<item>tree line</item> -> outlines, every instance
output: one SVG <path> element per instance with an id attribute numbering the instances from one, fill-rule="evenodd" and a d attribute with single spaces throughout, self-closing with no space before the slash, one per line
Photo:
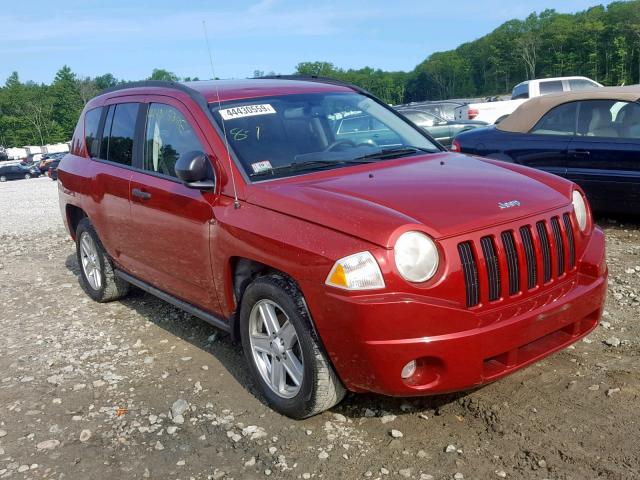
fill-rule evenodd
<path id="1" fill-rule="evenodd" d="M 339 68 L 329 62 L 306 62 L 298 65 L 296 73 L 322 75 L 336 78 L 364 87 L 387 102 L 393 104 L 427 100 L 479 97 L 509 93 L 515 84 L 527 79 L 575 75 L 584 75 L 606 85 L 640 84 L 640 0 L 614 2 L 605 7 L 601 5 L 573 14 L 562 14 L 550 9 L 531 14 L 523 20 L 515 19 L 506 22 L 490 33 L 474 41 L 462 44 L 453 50 L 433 53 L 410 72 L 387 72 L 366 67 L 358 70 Z"/>
<path id="2" fill-rule="evenodd" d="M 13 72 L 0 89 L 0 145 L 7 146 L 42 145 L 69 141 L 72 135 L 82 108 L 93 97 L 103 90 L 127 82 L 116 78 L 110 73 L 94 77 L 79 77 L 67 66 L 63 66 L 55 75 L 53 82 L 49 85 L 32 82 L 21 82 L 17 72 Z M 181 79 L 173 73 L 163 69 L 154 69 L 148 79 L 177 81 Z M 198 80 L 197 77 L 185 77 L 185 81 Z"/>
<path id="3" fill-rule="evenodd" d="M 515 19 L 506 22 L 487 35 L 448 51 L 433 53 L 410 72 L 391 72 L 369 67 L 358 69 L 344 69 L 325 61 L 304 62 L 297 65 L 294 74 L 326 76 L 357 85 L 370 91 L 388 103 L 396 104 L 414 101 L 477 97 L 508 93 L 514 85 L 526 79 L 570 75 L 585 75 L 605 85 L 640 84 L 640 0 L 613 2 L 606 7 L 601 5 L 573 14 L 562 14 L 552 10 L 533 13 L 523 20 Z M 67 65 L 58 71 L 51 85 L 20 81 L 17 71 L 11 74 L 0 91 L 0 145 L 11 146 L 52 143 L 69 140 L 83 105 L 101 90 L 124 82 L 109 73 L 94 78 L 77 76 Z M 182 78 L 167 70 L 155 69 L 148 79 L 163 80 L 198 80 L 190 77 Z M 264 72 L 255 70 L 254 77 L 265 76 Z"/>

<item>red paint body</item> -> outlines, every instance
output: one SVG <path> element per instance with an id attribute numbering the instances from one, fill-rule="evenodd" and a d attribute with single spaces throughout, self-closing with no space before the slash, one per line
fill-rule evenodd
<path id="1" fill-rule="evenodd" d="M 232 272 L 236 258 L 250 259 L 286 273 L 299 284 L 323 344 L 341 380 L 351 391 L 370 391 L 393 395 L 420 395 L 464 389 L 492 381 L 578 340 L 597 325 L 605 299 L 607 270 L 604 258 L 604 234 L 589 221 L 586 235 L 578 230 L 571 202 L 572 182 L 525 167 L 449 153 L 433 154 L 348 167 L 258 183 L 246 182 L 235 164 L 229 163 L 222 140 L 201 107 L 186 93 L 172 88 L 140 87 L 102 95 L 91 101 L 84 110 L 124 100 L 168 103 L 178 108 L 193 126 L 213 163 L 218 185 L 215 193 L 190 189 L 180 183 L 88 158 L 84 143 L 83 112 L 70 153 L 58 167 L 61 210 L 67 226 L 71 224 L 70 204 L 83 210 L 92 221 L 109 254 L 123 271 L 202 309 L 227 319 L 236 311 Z M 481 297 L 479 306 L 466 307 L 464 278 L 457 245 L 466 240 L 479 247 L 480 238 L 548 219 L 568 212 L 574 226 L 576 265 L 558 276 L 556 263 L 551 281 L 511 297 L 503 281 L 500 299 L 490 302 L 487 295 L 487 265 L 478 261 Z M 409 230 L 421 230 L 435 239 L 440 251 L 440 266 L 434 278 L 421 285 L 407 283 L 396 270 L 392 248 L 399 234 Z M 374 255 L 385 278 L 385 290 L 350 292 L 326 286 L 324 281 L 336 260 L 367 249 Z M 350 91 L 347 87 L 298 81 L 217 81 L 221 100 L 324 91 Z M 217 99 L 213 82 L 189 84 L 210 102 Z M 407 381 L 400 379 L 401 368 L 412 359 L 418 359 L 418 373 Z M 153 194 L 147 203 L 131 196 L 133 187 Z M 230 175 L 235 177 L 241 208 L 234 208 Z M 497 203 L 518 199 L 522 206 L 501 211 Z M 496 242 L 502 273 L 508 268 L 500 242 Z M 521 267 L 522 285 L 526 282 L 525 269 Z M 517 244 L 519 256 L 523 258 L 522 244 Z"/>

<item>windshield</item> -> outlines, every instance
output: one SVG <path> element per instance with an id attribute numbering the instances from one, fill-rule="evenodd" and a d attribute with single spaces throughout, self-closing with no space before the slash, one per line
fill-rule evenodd
<path id="1" fill-rule="evenodd" d="M 210 108 L 218 125 L 226 131 L 230 149 L 234 152 L 246 174 L 254 180 L 261 180 L 298 174 L 320 169 L 335 168 L 355 163 L 365 163 L 418 154 L 426 152 L 433 153 L 441 150 L 414 128 L 393 112 L 366 96 L 356 93 L 314 93 L 255 98 L 240 101 L 224 102 L 219 109 L 217 104 L 211 104 Z"/>

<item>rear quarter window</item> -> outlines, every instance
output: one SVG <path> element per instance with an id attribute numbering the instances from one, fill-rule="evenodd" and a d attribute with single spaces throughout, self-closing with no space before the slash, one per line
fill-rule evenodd
<path id="1" fill-rule="evenodd" d="M 86 149 L 90 157 L 94 158 L 99 156 L 99 145 L 98 130 L 103 107 L 99 107 L 88 111 L 85 115 L 85 126 L 84 130 L 85 134 L 85 141 Z"/>

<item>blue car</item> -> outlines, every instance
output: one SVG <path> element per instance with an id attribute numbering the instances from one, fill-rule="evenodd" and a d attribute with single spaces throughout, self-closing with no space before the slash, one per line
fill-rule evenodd
<path id="1" fill-rule="evenodd" d="M 594 211 L 639 215 L 640 208 L 640 86 L 626 87 L 607 87 L 589 91 L 555 94 L 535 98 L 526 102 L 498 125 L 487 128 L 460 133 L 453 141 L 452 150 L 519 164 L 543 170 L 569 179 L 580 185 L 586 193 Z"/>

